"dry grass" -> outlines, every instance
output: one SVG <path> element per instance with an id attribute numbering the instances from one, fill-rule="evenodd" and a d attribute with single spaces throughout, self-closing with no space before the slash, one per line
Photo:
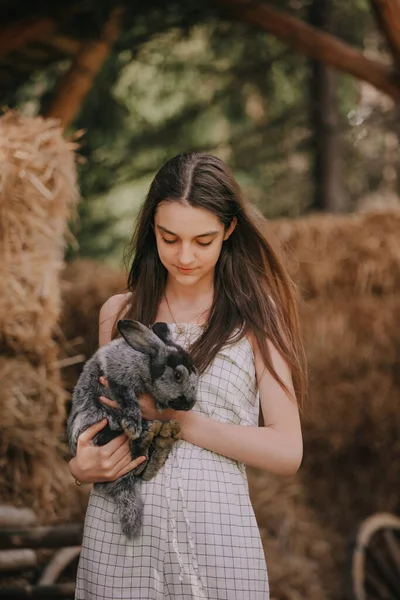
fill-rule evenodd
<path id="1" fill-rule="evenodd" d="M 318 520 L 318 516 L 306 505 L 303 486 L 298 477 L 286 480 L 249 468 L 249 480 L 252 502 L 259 525 L 268 567 L 271 590 L 271 600 L 326 600 L 331 597 L 329 592 L 338 591 L 339 587 L 335 572 L 335 550 L 340 547 L 340 537 L 326 530 Z"/>
<path id="2" fill-rule="evenodd" d="M 278 239 L 287 253 L 288 267 L 305 298 L 345 296 L 381 295 L 398 292 L 400 288 L 400 247 L 398 240 L 400 225 L 400 209 L 375 212 L 358 213 L 343 216 L 325 215 L 318 215 L 291 220 L 279 220 L 270 224 L 269 228 Z"/>
<path id="3" fill-rule="evenodd" d="M 32 507 L 38 514 L 41 521 L 51 521 L 62 515 L 74 514 L 82 494 L 73 489 L 72 479 L 67 475 L 66 450 L 64 441 L 66 392 L 61 384 L 58 347 L 53 338 L 61 312 L 61 299 L 59 279 L 62 270 L 68 220 L 73 218 L 78 197 L 75 166 L 74 145 L 64 139 L 56 121 L 24 117 L 12 111 L 0 117 L 0 347 L 1 351 L 0 376 L 2 395 L 0 410 L 0 439 L 1 461 L 0 490 L 2 501 Z"/>
<path id="4" fill-rule="evenodd" d="M 59 324 L 58 342 L 62 350 L 61 357 L 65 365 L 62 369 L 62 377 L 64 386 L 71 392 L 76 383 L 85 360 L 89 358 L 96 350 L 98 346 L 99 311 L 103 303 L 111 296 L 124 291 L 126 284 L 126 279 L 123 273 L 90 260 L 77 260 L 67 265 L 62 274 L 61 285 L 63 310 Z"/>
<path id="5" fill-rule="evenodd" d="M 78 196 L 74 160 L 73 145 L 65 140 L 56 122 L 39 118 L 31 119 L 10 111 L 0 118 L 0 256 L 0 347 L 16 353 L 23 351 L 39 354 L 46 348 L 60 313 L 59 275 L 63 267 L 63 257 L 68 220 L 73 215 Z"/>
<path id="6" fill-rule="evenodd" d="M 389 369 L 398 363 L 400 356 L 399 334 L 400 326 L 400 290 L 399 293 L 377 297 L 372 295 L 356 296 L 345 295 L 329 298 L 322 296 L 301 304 L 300 319 L 309 363 L 314 374 L 326 372 L 333 374 L 335 379 L 364 376 L 366 370 Z"/>

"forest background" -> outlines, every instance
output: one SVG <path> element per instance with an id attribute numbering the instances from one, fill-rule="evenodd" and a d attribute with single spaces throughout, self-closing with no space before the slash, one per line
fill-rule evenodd
<path id="1" fill-rule="evenodd" d="M 80 144 L 79 184 L 82 196 L 77 223 L 71 224 L 77 243 L 70 246 L 67 258 L 89 257 L 116 264 L 120 261 L 124 244 L 128 241 L 138 209 L 143 200 L 152 177 L 165 160 L 182 151 L 205 151 L 218 155 L 230 165 L 249 199 L 255 201 L 267 217 L 297 216 L 314 211 L 349 212 L 372 206 L 398 205 L 398 108 L 392 98 L 368 84 L 309 59 L 266 33 L 246 24 L 223 18 L 206 3 L 185 2 L 149 3 L 139 11 L 134 1 L 123 28 L 69 128 L 84 131 Z M 390 56 L 368 0 L 287 0 L 274 4 L 294 16 L 327 31 L 363 51 L 366 56 L 389 64 Z M 57 93 L 57 83 L 69 69 L 71 61 L 64 56 L 32 71 L 24 80 L 16 78 L 2 91 L 2 104 L 32 116 L 46 113 Z M 80 2 L 73 16 L 75 36 L 95 36 L 94 24 L 101 24 L 114 2 Z"/>

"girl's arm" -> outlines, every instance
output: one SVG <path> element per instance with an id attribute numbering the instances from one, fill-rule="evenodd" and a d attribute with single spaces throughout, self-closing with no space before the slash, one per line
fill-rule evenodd
<path id="1" fill-rule="evenodd" d="M 288 366 L 274 346 L 270 343 L 271 356 L 276 372 L 292 393 L 290 398 L 265 367 L 259 351 L 254 344 L 256 373 L 260 395 L 261 410 L 265 426 L 259 427 L 243 426 L 223 423 L 193 412 L 173 411 L 166 411 L 162 419 L 175 418 L 180 421 L 182 429 L 182 438 L 191 443 L 251 466 L 277 474 L 290 476 L 295 474 L 301 463 L 303 446 L 299 413 L 294 394 L 292 379 Z M 151 410 L 149 400 L 145 399 L 142 403 L 142 411 Z"/>

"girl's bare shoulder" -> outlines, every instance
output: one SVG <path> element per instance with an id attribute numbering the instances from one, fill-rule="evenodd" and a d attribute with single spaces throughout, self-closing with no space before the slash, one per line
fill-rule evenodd
<path id="1" fill-rule="evenodd" d="M 101 307 L 99 317 L 99 347 L 111 340 L 115 323 L 117 319 L 123 316 L 124 306 L 129 302 L 130 293 L 124 294 L 117 294 L 109 298 Z"/>
<path id="2" fill-rule="evenodd" d="M 100 322 L 104 318 L 108 319 L 118 315 L 124 305 L 128 303 L 130 296 L 130 292 L 113 295 L 107 299 L 100 309 Z"/>

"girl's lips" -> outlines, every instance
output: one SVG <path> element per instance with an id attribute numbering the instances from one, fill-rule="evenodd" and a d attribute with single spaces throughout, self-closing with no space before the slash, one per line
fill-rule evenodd
<path id="1" fill-rule="evenodd" d="M 189 269 L 185 268 L 177 267 L 181 272 L 189 273 L 195 270 L 195 268 L 191 268 Z"/>

